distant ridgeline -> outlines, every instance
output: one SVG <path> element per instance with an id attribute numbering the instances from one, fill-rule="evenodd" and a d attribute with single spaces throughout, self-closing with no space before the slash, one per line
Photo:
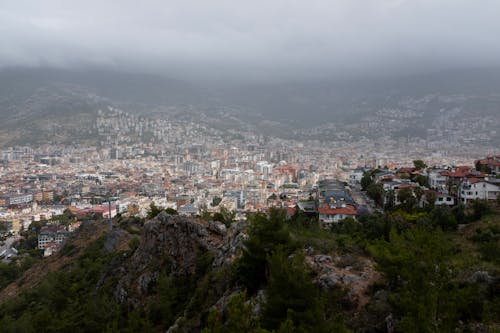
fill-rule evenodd
<path id="1" fill-rule="evenodd" d="M 91 71 L 85 72 L 43 69 L 2 70 L 0 77 L 0 141 L 2 146 L 51 143 L 115 144 L 124 143 L 163 143 L 178 140 L 187 141 L 198 135 L 208 138 L 245 139 L 245 135 L 264 135 L 288 139 L 331 141 L 381 140 L 381 133 L 391 139 L 422 140 L 422 145 L 438 149 L 451 148 L 450 144 L 496 147 L 500 143 L 499 92 L 494 90 L 499 85 L 497 72 L 463 73 L 446 73 L 394 80 L 334 82 L 297 82 L 213 85 L 195 84 L 149 75 Z"/>

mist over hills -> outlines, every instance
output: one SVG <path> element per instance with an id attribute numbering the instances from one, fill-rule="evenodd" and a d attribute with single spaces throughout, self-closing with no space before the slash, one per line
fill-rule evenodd
<path id="1" fill-rule="evenodd" d="M 193 102 L 200 98 L 202 91 L 186 81 L 176 80 L 155 75 L 126 73 L 102 70 L 68 70 L 44 68 L 18 68 L 16 69 L 6 69 L 1 72 L 0 81 L 1 95 L 10 94 L 17 96 L 30 93 L 40 87 L 56 83 L 77 85 L 95 94 L 109 98 L 117 102 L 140 103 L 151 104 L 168 103 Z"/>
<path id="2" fill-rule="evenodd" d="M 18 143 L 38 143 L 57 138 L 62 142 L 90 141 L 95 137 L 95 122 L 97 111 L 108 106 L 117 107 L 132 114 L 157 119 L 182 119 L 224 129 L 247 130 L 262 134 L 288 138 L 329 140 L 335 138 L 336 133 L 346 132 L 351 139 L 384 135 L 393 136 L 413 136 L 432 139 L 429 135 L 444 128 L 449 132 L 473 123 L 486 135 L 483 140 L 497 142 L 500 110 L 500 69 L 462 70 L 424 74 L 412 77 L 331 80 L 246 82 L 191 82 L 147 74 L 127 73 L 99 70 L 82 71 L 41 68 L 17 68 L 0 71 L 0 136 L 3 146 Z"/>

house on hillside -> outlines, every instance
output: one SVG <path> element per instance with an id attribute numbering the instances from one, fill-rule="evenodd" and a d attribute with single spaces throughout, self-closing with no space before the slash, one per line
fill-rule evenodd
<path id="1" fill-rule="evenodd" d="M 43 250 L 53 243 L 59 246 L 68 236 L 69 232 L 66 230 L 64 225 L 48 225 L 43 227 L 42 228 L 38 236 L 38 248 Z"/>
<path id="2" fill-rule="evenodd" d="M 495 155 L 493 156 L 489 156 L 484 159 L 478 160 L 476 161 L 476 165 L 480 165 L 481 167 L 485 167 L 489 170 L 491 174 L 500 175 L 500 155 Z"/>
<path id="3" fill-rule="evenodd" d="M 358 184 L 360 183 L 364 173 L 364 170 L 359 168 L 358 169 L 352 170 L 349 175 L 349 183 L 352 184 Z"/>
<path id="4" fill-rule="evenodd" d="M 459 198 L 460 202 L 466 204 L 472 200 L 477 199 L 492 200 L 496 200 L 500 192 L 500 180 L 494 179 L 490 180 L 486 178 L 482 179 L 478 178 L 470 178 L 464 180 L 460 185 L 459 194 Z"/>
<path id="5" fill-rule="evenodd" d="M 388 170 L 384 170 L 384 171 L 379 172 L 374 175 L 374 181 L 377 183 L 394 180 L 395 176 L 394 173 Z"/>
<path id="6" fill-rule="evenodd" d="M 448 170 L 438 169 L 431 169 L 433 170 L 429 170 L 429 187 L 438 191 L 442 193 L 447 193 L 448 191 L 448 176 L 449 172 Z"/>
<path id="7" fill-rule="evenodd" d="M 100 206 L 95 206 L 87 208 L 81 209 L 69 206 L 68 208 L 73 214 L 79 218 L 83 218 L 87 216 L 93 216 L 106 219 L 115 217 L 117 214 L 117 205 L 98 205 Z"/>
<path id="8" fill-rule="evenodd" d="M 446 190 L 449 194 L 457 196 L 459 191 L 460 184 L 462 183 L 463 179 L 473 176 L 473 172 L 471 167 L 467 166 L 458 166 L 450 170 L 446 170 L 441 172 L 441 176 L 446 177 L 446 187 L 445 185 Z"/>
<path id="9" fill-rule="evenodd" d="M 438 193 L 436 197 L 435 204 L 437 206 L 445 205 L 448 206 L 454 206 L 455 204 L 455 199 L 453 196 L 443 193 Z"/>
<path id="10" fill-rule="evenodd" d="M 417 185 L 416 184 L 411 182 L 411 180 L 407 179 L 395 179 L 393 180 L 384 182 L 383 185 L 384 190 L 387 191 L 391 190 L 396 191 L 400 189 L 400 188 L 409 187 L 414 187 Z"/>
<path id="11" fill-rule="evenodd" d="M 334 223 L 336 223 L 343 219 L 348 217 L 355 218 L 358 213 L 356 209 L 353 205 L 343 205 L 339 206 L 324 204 L 318 208 L 319 218 L 319 222 L 324 226 L 322 227 L 327 227 Z"/>
<path id="12" fill-rule="evenodd" d="M 434 190 L 426 190 L 422 196 L 419 200 L 419 207 L 423 207 L 428 204 L 428 197 L 430 197 L 430 194 L 433 194 L 435 198 L 434 205 L 437 206 L 444 206 L 442 205 L 450 206 L 454 206 L 456 202 L 455 198 L 452 196 L 446 193 L 439 192 Z"/>
<path id="13" fill-rule="evenodd" d="M 324 203 L 329 205 L 334 204 L 338 205 L 341 204 L 347 204 L 354 205 L 355 203 L 351 196 L 346 191 L 340 190 L 342 191 L 325 191 L 324 194 Z"/>
<path id="14" fill-rule="evenodd" d="M 317 212 L 317 205 L 315 200 L 306 200 L 308 201 L 299 200 L 297 203 L 297 207 L 302 211 L 307 214 L 316 214 Z"/>

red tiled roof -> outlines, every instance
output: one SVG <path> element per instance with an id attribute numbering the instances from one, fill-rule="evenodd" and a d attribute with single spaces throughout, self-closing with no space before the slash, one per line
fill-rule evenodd
<path id="1" fill-rule="evenodd" d="M 104 213 L 108 211 L 109 209 L 109 208 L 101 206 L 96 206 L 98 207 L 92 207 L 91 211 L 95 212 L 96 213 Z"/>
<path id="2" fill-rule="evenodd" d="M 453 172 L 448 172 L 448 174 L 443 174 L 442 172 L 442 175 L 446 175 L 450 177 L 458 178 L 462 178 L 466 176 L 471 174 L 470 170 L 460 170 L 456 169 L 458 170 Z"/>
<path id="3" fill-rule="evenodd" d="M 483 182 L 484 181 L 483 179 L 473 178 L 469 178 L 468 181 L 469 183 L 474 184 L 479 182 Z"/>
<path id="4" fill-rule="evenodd" d="M 286 208 L 287 216 L 293 216 L 295 214 L 296 210 L 296 208 L 294 207 L 288 207 Z"/>
<path id="5" fill-rule="evenodd" d="M 321 214 L 334 215 L 344 214 L 342 215 L 356 215 L 357 211 L 353 206 L 347 205 L 344 207 L 335 208 L 331 208 L 327 205 L 325 205 L 318 208 L 318 212 Z"/>
<path id="6" fill-rule="evenodd" d="M 283 165 L 285 166 L 280 166 L 273 169 L 274 172 L 284 173 L 286 172 L 293 173 L 294 173 L 298 170 L 294 167 L 289 165 Z"/>
<path id="7" fill-rule="evenodd" d="M 478 160 L 475 162 L 478 162 L 483 165 L 487 165 L 500 166 L 500 161 L 496 160 L 499 159 L 500 159 L 500 156 L 498 155 L 496 156 L 487 156 L 487 158 Z"/>

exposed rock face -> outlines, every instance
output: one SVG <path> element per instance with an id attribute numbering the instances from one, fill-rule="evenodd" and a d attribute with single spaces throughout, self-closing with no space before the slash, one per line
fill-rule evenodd
<path id="1" fill-rule="evenodd" d="M 244 231 L 246 223 L 242 221 L 233 223 L 224 235 L 223 245 L 218 249 L 218 253 L 213 263 L 213 267 L 219 267 L 225 265 L 231 264 L 242 252 L 243 242 L 249 237 Z M 222 223 L 221 225 L 225 227 Z"/>
<path id="2" fill-rule="evenodd" d="M 321 255 L 316 255 L 312 258 L 314 258 L 314 262 L 318 264 L 327 263 L 331 263 L 332 261 L 332 257 L 328 255 L 323 255 L 319 254 Z"/>
<path id="3" fill-rule="evenodd" d="M 200 256 L 208 253 L 214 260 L 212 265 L 215 269 L 227 263 L 231 263 L 241 250 L 242 241 L 247 236 L 242 233 L 244 226 L 243 222 L 234 223 L 229 229 L 222 223 L 213 221 L 207 222 L 180 216 L 172 215 L 162 212 L 155 218 L 145 223 L 140 244 L 126 263 L 113 273 L 121 277 L 115 290 L 115 298 L 122 303 L 127 303 L 131 306 L 137 306 L 141 298 L 149 293 L 151 288 L 156 282 L 162 269 L 168 270 L 171 274 L 188 276 L 195 273 Z"/>
<path id="4" fill-rule="evenodd" d="M 348 296 L 349 300 L 355 307 L 359 308 L 366 304 L 368 300 L 366 294 L 369 288 L 374 282 L 380 278 L 380 274 L 375 270 L 373 262 L 367 258 L 355 258 L 350 254 L 333 258 L 328 255 L 318 254 L 316 255 L 306 255 L 306 261 L 316 275 L 315 280 L 318 286 L 323 289 L 348 288 L 349 291 Z"/>
<path id="5" fill-rule="evenodd" d="M 201 253 L 209 251 L 215 251 L 222 246 L 223 240 L 223 236 L 218 232 L 212 231 L 217 228 L 207 228 L 207 226 L 184 217 L 178 216 L 172 216 L 165 213 L 162 213 L 154 219 L 149 221 L 145 224 L 143 236 L 139 247 L 131 259 L 131 264 L 140 271 L 146 268 L 151 264 L 158 263 L 167 259 L 172 266 L 173 270 L 181 274 L 189 274 L 194 272 L 197 256 Z"/>
<path id="6" fill-rule="evenodd" d="M 493 281 L 493 277 L 486 271 L 477 271 L 473 273 L 469 280 L 472 282 L 477 283 L 486 283 L 488 284 L 492 282 Z"/>

